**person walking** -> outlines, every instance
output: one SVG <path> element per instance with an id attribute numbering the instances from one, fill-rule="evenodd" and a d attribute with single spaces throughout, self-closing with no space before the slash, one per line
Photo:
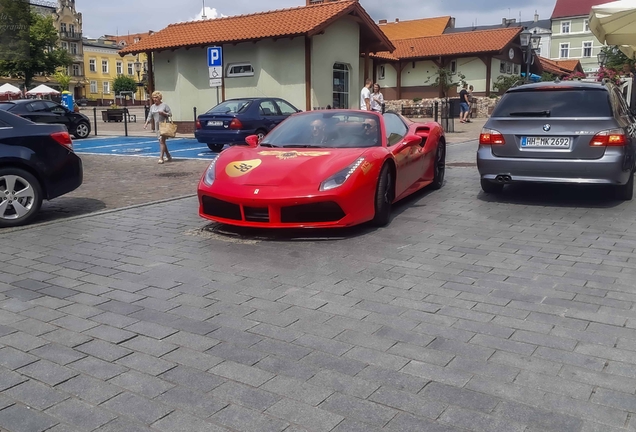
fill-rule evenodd
<path id="1" fill-rule="evenodd" d="M 468 96 L 468 92 L 467 90 L 468 84 L 464 83 L 461 90 L 459 95 L 460 101 L 460 123 L 466 123 L 467 116 L 470 109 L 470 104 Z"/>
<path id="2" fill-rule="evenodd" d="M 382 106 L 384 103 L 384 99 L 382 94 L 380 90 L 381 90 L 380 85 L 376 82 L 373 86 L 373 92 L 371 95 L 371 110 L 377 112 L 382 113 Z"/>
<path id="3" fill-rule="evenodd" d="M 160 157 L 158 163 L 163 165 L 165 156 L 165 162 L 171 162 L 172 158 L 168 150 L 165 136 L 161 136 L 159 124 L 168 120 L 172 115 L 170 107 L 162 101 L 162 93 L 158 91 L 152 92 L 152 99 L 153 103 L 150 107 L 148 116 L 143 129 L 147 129 L 148 124 L 152 119 L 154 122 L 154 130 L 155 130 L 159 141 L 160 149 Z"/>
<path id="4" fill-rule="evenodd" d="M 372 79 L 367 78 L 365 82 L 365 86 L 361 89 L 360 104 L 360 110 L 371 111 L 371 93 L 370 89 L 372 85 Z"/>

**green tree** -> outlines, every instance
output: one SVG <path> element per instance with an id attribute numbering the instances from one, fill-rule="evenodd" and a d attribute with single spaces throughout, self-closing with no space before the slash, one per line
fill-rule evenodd
<path id="1" fill-rule="evenodd" d="M 123 75 L 118 75 L 113 82 L 113 90 L 117 96 L 122 92 L 129 92 L 136 93 L 138 89 L 137 82 L 133 78 Z"/>
<path id="2" fill-rule="evenodd" d="M 500 94 L 504 93 L 510 88 L 514 86 L 518 83 L 524 82 L 520 76 L 516 75 L 500 75 L 497 79 L 493 84 L 493 88 Z"/>
<path id="3" fill-rule="evenodd" d="M 435 80 L 433 84 L 440 89 L 443 97 L 447 99 L 450 88 L 465 84 L 465 75 L 460 73 L 454 74 L 447 68 L 438 68 L 435 74 Z M 432 77 L 429 77 L 426 82 L 430 81 Z M 454 81 L 454 77 L 458 79 L 457 81 Z"/>
<path id="4" fill-rule="evenodd" d="M 633 70 L 634 66 L 636 63 L 636 59 L 631 59 L 626 55 L 616 46 L 607 46 L 602 48 L 601 52 L 602 51 L 606 54 L 606 58 L 604 66 L 605 68 L 610 69 L 617 71 L 622 72 L 624 65 L 629 65 L 630 70 Z"/>
<path id="5" fill-rule="evenodd" d="M 28 1 L 0 0 L 0 12 L 2 20 L 0 24 L 0 75 L 9 76 L 22 79 L 26 88 L 30 87 L 34 76 L 38 74 L 53 75 L 58 67 L 67 67 L 72 63 L 72 59 L 68 52 L 57 46 L 58 40 L 58 33 L 53 23 L 52 17 L 44 17 L 32 11 Z"/>
<path id="6" fill-rule="evenodd" d="M 71 77 L 65 73 L 61 71 L 59 71 L 55 73 L 54 77 L 60 86 L 63 92 L 64 91 L 68 91 L 71 79 Z"/>
<path id="7" fill-rule="evenodd" d="M 540 81 L 544 82 L 549 81 L 553 81 L 556 79 L 556 75 L 553 74 L 548 72 L 543 72 L 541 76 Z"/>

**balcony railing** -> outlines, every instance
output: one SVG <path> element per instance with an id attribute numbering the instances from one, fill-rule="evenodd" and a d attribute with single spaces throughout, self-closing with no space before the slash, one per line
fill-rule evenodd
<path id="1" fill-rule="evenodd" d="M 79 32 L 60 31 L 60 37 L 61 39 L 70 40 L 81 40 L 82 38 L 82 34 L 83 33 Z"/>

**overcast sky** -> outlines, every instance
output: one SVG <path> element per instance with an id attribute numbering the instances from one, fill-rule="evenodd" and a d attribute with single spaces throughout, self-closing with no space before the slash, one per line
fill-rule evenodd
<path id="1" fill-rule="evenodd" d="M 456 27 L 464 27 L 474 25 L 485 25 L 501 23 L 502 18 L 514 18 L 526 21 L 532 20 L 536 10 L 540 19 L 549 19 L 556 0 L 530 0 L 523 3 L 511 0 L 453 0 L 449 1 L 429 0 L 360 0 L 361 4 L 376 22 L 381 19 L 393 20 L 397 18 L 404 20 L 450 15 L 456 18 Z M 86 36 L 93 38 L 106 34 L 125 34 L 161 30 L 171 23 L 200 18 L 204 0 L 76 0 L 77 10 L 83 14 L 83 31 Z M 265 2 L 250 0 L 217 1 L 205 0 L 206 16 L 229 16 L 304 5 L 306 0 L 272 0 Z"/>

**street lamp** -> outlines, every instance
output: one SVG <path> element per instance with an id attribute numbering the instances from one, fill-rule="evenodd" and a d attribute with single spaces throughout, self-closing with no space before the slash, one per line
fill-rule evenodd
<path id="1" fill-rule="evenodd" d="M 599 52 L 597 56 L 599 66 L 602 67 L 603 67 L 607 59 L 607 53 L 603 50 Z"/>
<path id="2" fill-rule="evenodd" d="M 539 34 L 533 33 L 526 28 L 520 33 L 520 45 L 524 52 L 524 59 L 526 66 L 525 82 L 530 82 L 530 67 L 534 62 L 535 51 L 539 48 L 540 44 L 541 37 Z"/>
<path id="3" fill-rule="evenodd" d="M 139 59 L 138 55 L 134 64 L 135 70 L 137 74 L 138 80 L 138 81 L 137 85 L 139 90 L 140 96 L 141 96 L 141 87 L 143 87 L 143 83 L 141 80 L 141 75 L 140 77 L 141 72 L 142 64 Z M 141 101 L 141 97 L 140 98 Z"/>

